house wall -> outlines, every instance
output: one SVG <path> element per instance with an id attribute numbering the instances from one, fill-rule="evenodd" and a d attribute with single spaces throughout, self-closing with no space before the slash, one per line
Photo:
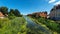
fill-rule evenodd
<path id="1" fill-rule="evenodd" d="M 56 11 L 56 17 L 60 17 L 60 9 L 59 9 L 57 10 Z"/>
<path id="2" fill-rule="evenodd" d="M 50 18 L 56 20 L 60 20 L 60 9 L 56 9 L 58 10 L 54 10 L 50 12 Z"/>
<path id="3" fill-rule="evenodd" d="M 40 13 L 40 16 L 46 18 L 47 18 L 47 14 L 45 13 Z"/>
<path id="4" fill-rule="evenodd" d="M 4 17 L 0 17 L 0 18 L 4 19 L 2 18 L 6 18 Z"/>
<path id="5" fill-rule="evenodd" d="M 42 17 L 47 18 L 47 13 L 45 12 L 35 12 L 37 13 L 28 14 L 28 16 L 31 16 L 35 15 L 35 17 L 40 17 L 38 16 Z"/>
<path id="6" fill-rule="evenodd" d="M 0 12 L 0 18 L 4 18 L 4 16 L 2 12 Z"/>
<path id="7" fill-rule="evenodd" d="M 42 17 L 47 18 L 47 13 L 43 12 L 39 12 L 41 13 L 36 13 L 36 17 L 40 17 L 38 16 Z"/>

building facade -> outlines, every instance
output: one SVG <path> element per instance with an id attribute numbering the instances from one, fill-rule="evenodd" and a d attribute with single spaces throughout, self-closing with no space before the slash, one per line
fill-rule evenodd
<path id="1" fill-rule="evenodd" d="M 57 6 L 54 6 L 50 12 L 50 18 L 54 20 L 60 20 L 60 5 L 55 5 Z"/>

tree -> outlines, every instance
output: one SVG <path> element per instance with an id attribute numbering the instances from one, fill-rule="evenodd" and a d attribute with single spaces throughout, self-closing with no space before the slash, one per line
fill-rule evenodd
<path id="1" fill-rule="evenodd" d="M 21 15 L 18 9 L 13 10 L 15 9 L 10 9 L 9 15 L 10 14 L 15 14 L 13 15 L 17 17 L 21 16 Z"/>
<path id="2" fill-rule="evenodd" d="M 10 9 L 10 12 L 8 14 L 8 18 L 10 19 L 14 19 L 15 17 L 14 13 L 14 9 Z"/>
<path id="3" fill-rule="evenodd" d="M 18 9 L 15 9 L 15 13 L 14 11 L 15 16 L 19 17 L 21 15 Z"/>
<path id="4" fill-rule="evenodd" d="M 8 14 L 8 8 L 6 7 L 0 7 L 0 11 L 4 14 Z"/>
<path id="5" fill-rule="evenodd" d="M 9 15 L 10 14 L 14 14 L 14 9 L 10 9 Z"/>

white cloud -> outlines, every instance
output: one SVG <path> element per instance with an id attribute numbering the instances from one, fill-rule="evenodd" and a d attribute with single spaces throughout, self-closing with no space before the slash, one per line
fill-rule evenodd
<path id="1" fill-rule="evenodd" d="M 55 3 L 53 4 L 56 5 L 60 4 L 60 1 L 59 1 Z"/>
<path id="2" fill-rule="evenodd" d="M 50 0 L 49 3 L 52 3 L 56 1 L 57 0 Z"/>

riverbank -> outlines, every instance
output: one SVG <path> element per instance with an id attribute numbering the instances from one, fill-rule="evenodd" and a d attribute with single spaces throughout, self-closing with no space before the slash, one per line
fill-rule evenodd
<path id="1" fill-rule="evenodd" d="M 0 33 L 3 34 L 52 34 L 51 30 L 44 24 L 41 22 L 40 22 L 36 19 L 30 17 L 24 16 L 20 17 L 16 17 L 13 19 L 3 18 L 5 19 L 0 19 Z M 53 33 L 58 34 L 56 32 Z"/>
<path id="2" fill-rule="evenodd" d="M 48 30 L 48 28 L 44 27 L 42 24 L 37 24 L 37 22 L 33 20 L 35 20 L 29 17 L 27 17 L 27 20 L 29 23 L 28 23 L 29 24 L 29 27 L 31 25 L 30 29 L 35 29 L 34 31 L 37 29 L 37 32 L 36 33 L 38 32 L 38 33 L 40 32 L 40 33 L 42 32 L 43 34 L 53 34 Z M 40 31 L 38 32 L 38 31 Z M 33 31 L 33 30 L 32 30 Z"/>
<path id="3" fill-rule="evenodd" d="M 58 29 L 58 27 L 56 27 L 60 25 L 58 24 L 57 24 L 53 21 L 52 20 L 48 20 L 48 18 L 45 22 L 45 19 L 41 18 L 36 19 L 31 17 L 28 17 L 37 24 L 43 26 L 44 27 L 54 34 L 59 34 L 57 32 L 59 31 L 54 31 Z M 53 28 L 55 30 L 52 30 Z M 51 27 L 52 29 L 50 29 Z M 47 21 L 48 21 L 48 22 L 47 23 Z M 47 26 L 48 26 L 48 27 L 47 28 Z M 49 29 L 49 27 L 50 27 L 50 28 Z"/>

